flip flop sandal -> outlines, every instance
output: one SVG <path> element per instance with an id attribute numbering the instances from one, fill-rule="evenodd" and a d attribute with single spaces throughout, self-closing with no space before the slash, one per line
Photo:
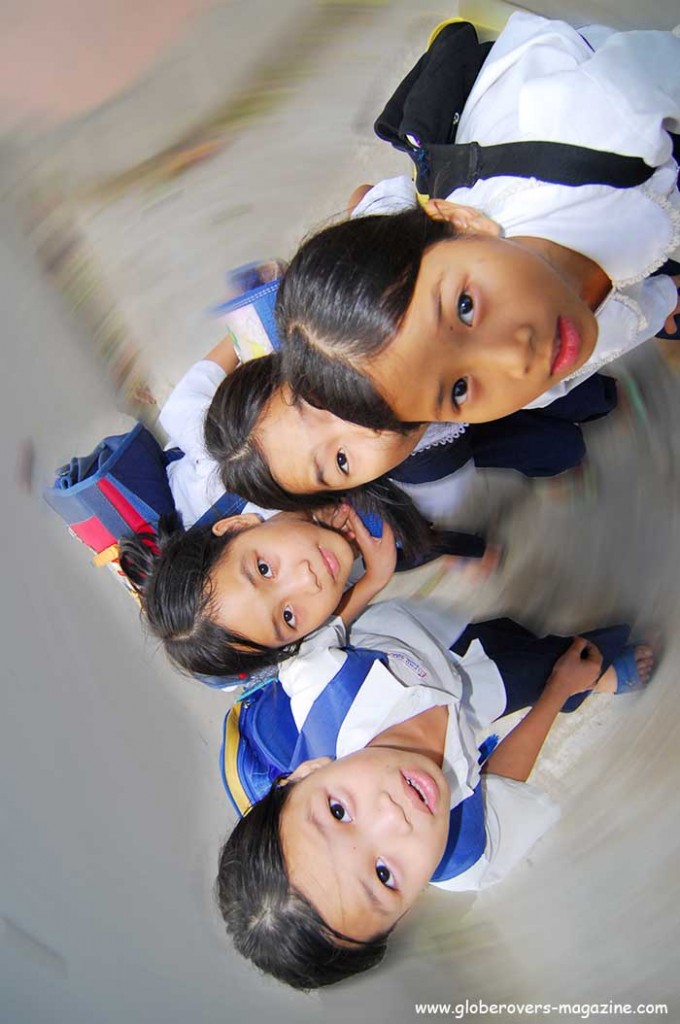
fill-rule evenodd
<path id="1" fill-rule="evenodd" d="M 616 694 L 625 694 L 639 691 L 645 688 L 649 681 L 645 682 L 639 676 L 634 654 L 635 646 L 629 644 L 621 654 L 613 660 L 612 665 L 616 672 L 617 680 Z"/>

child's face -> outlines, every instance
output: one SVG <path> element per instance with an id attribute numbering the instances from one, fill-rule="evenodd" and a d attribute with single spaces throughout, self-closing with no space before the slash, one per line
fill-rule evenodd
<path id="1" fill-rule="evenodd" d="M 241 516 L 219 521 L 212 529 L 217 533 L 239 529 L 210 577 L 213 587 L 211 617 L 219 626 L 273 649 L 294 642 L 316 629 L 331 616 L 340 602 L 354 559 L 352 548 L 344 536 L 309 520 L 303 513 L 281 513 L 262 523 L 254 516 Z"/>
<path id="2" fill-rule="evenodd" d="M 332 490 L 346 490 L 375 479 L 393 468 L 409 456 L 422 430 L 403 435 L 388 431 L 379 432 L 345 421 L 325 410 L 316 408 L 303 401 L 294 404 L 288 388 L 282 388 L 276 392 L 257 426 L 257 439 L 273 477 L 287 492 L 295 494 L 309 494 Z"/>
<path id="3" fill-rule="evenodd" d="M 594 314 L 575 288 L 548 261 L 519 241 L 478 235 L 435 243 L 423 256 L 412 301 L 399 332 L 388 346 L 357 369 L 368 374 L 398 417 L 405 421 L 443 421 L 488 422 L 517 411 L 583 365 L 591 355 L 597 338 L 597 324 Z"/>
<path id="4" fill-rule="evenodd" d="M 450 790 L 441 769 L 427 756 L 389 747 L 371 746 L 334 762 L 326 758 L 301 765 L 290 779 L 296 783 L 283 809 L 281 821 L 281 842 L 291 884 L 310 900 L 327 924 L 351 938 L 364 941 L 390 929 L 415 901 L 441 860 L 448 839 Z"/>

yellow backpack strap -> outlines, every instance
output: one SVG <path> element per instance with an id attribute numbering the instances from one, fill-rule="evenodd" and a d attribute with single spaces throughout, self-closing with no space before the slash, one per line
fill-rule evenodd
<path id="1" fill-rule="evenodd" d="M 434 29 L 430 35 L 427 45 L 427 50 L 429 50 L 438 36 L 448 25 L 467 20 L 467 21 L 471 20 L 459 16 L 441 21 Z"/>
<path id="2" fill-rule="evenodd" d="M 118 560 L 119 556 L 119 545 L 116 543 L 94 555 L 91 563 L 98 568 L 106 566 L 113 562 Z"/>
<path id="3" fill-rule="evenodd" d="M 243 704 L 235 703 L 227 714 L 225 721 L 222 762 L 223 781 L 237 809 L 241 815 L 245 815 L 251 808 L 251 804 L 241 782 L 238 772 L 237 761 L 238 748 L 240 739 L 239 719 Z"/>

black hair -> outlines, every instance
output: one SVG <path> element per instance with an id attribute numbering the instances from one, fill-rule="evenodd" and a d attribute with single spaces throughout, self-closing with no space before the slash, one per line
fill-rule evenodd
<path id="1" fill-rule="evenodd" d="M 378 515 L 391 525 L 407 559 L 412 560 L 429 551 L 433 538 L 429 525 L 418 511 L 411 498 L 385 476 L 352 489 L 298 494 L 290 494 L 273 477 L 257 437 L 258 422 L 281 383 L 281 355 L 273 353 L 242 364 L 220 384 L 210 405 L 204 424 L 204 438 L 207 451 L 220 467 L 221 480 L 227 490 L 242 496 L 264 508 L 292 511 L 320 508 L 335 500 L 348 499 L 357 510 Z M 406 434 L 412 428 L 399 423 L 399 431 Z"/>
<path id="2" fill-rule="evenodd" d="M 182 670 L 201 675 L 218 676 L 246 673 L 276 663 L 281 657 L 296 653 L 299 643 L 273 649 L 255 643 L 242 635 L 230 632 L 212 621 L 212 572 L 236 534 L 229 530 L 220 536 L 213 534 L 211 525 L 196 525 L 185 531 L 178 512 L 160 517 L 157 533 L 141 532 L 120 540 L 120 566 L 140 597 L 143 613 L 153 634 L 161 640 L 170 659 Z"/>
<path id="3" fill-rule="evenodd" d="M 401 423 L 367 377 L 357 367 L 370 366 L 370 359 L 388 346 L 401 325 L 412 299 L 423 255 L 435 243 L 455 237 L 455 229 L 447 220 L 434 220 L 419 206 L 394 214 L 357 217 L 328 227 L 304 242 L 291 262 L 277 294 L 276 317 L 283 348 L 282 373 L 295 395 L 361 426 L 383 430 L 405 430 L 414 425 Z"/>
<path id="4" fill-rule="evenodd" d="M 380 934 L 365 942 L 354 940 L 333 929 L 325 922 L 311 902 L 290 884 L 280 840 L 281 813 L 293 785 L 281 786 L 275 783 L 267 796 L 258 802 L 239 822 L 221 850 L 215 889 L 220 910 L 237 950 L 262 970 L 297 989 L 307 990 L 335 983 L 377 965 L 385 954 L 389 932 Z"/>

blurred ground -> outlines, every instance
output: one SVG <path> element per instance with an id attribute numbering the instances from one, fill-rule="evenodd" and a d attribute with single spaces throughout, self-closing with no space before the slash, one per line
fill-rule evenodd
<path id="1" fill-rule="evenodd" d="M 415 1001 L 669 1002 L 668 1020 L 680 1020 L 675 948 L 678 939 L 677 860 L 677 556 L 680 549 L 678 376 L 655 342 L 617 367 L 623 401 L 615 415 L 588 428 L 589 459 L 583 474 L 549 484 L 485 474 L 456 521 L 484 529 L 508 551 L 502 573 L 477 591 L 424 570 L 395 582 L 392 590 L 468 606 L 476 615 L 511 614 L 535 627 L 567 632 L 629 618 L 641 637 L 653 628 L 664 634 L 665 658 L 649 692 L 637 698 L 594 698 L 554 734 L 537 777 L 563 805 L 563 821 L 511 880 L 478 898 L 428 896 L 397 936 L 388 964 L 373 976 L 319 996 L 298 997 L 258 978 L 232 955 L 210 905 L 216 850 L 230 823 L 216 766 L 225 698 L 176 675 L 141 633 L 135 606 L 104 572 L 97 572 L 38 498 L 53 466 L 126 424 L 125 411 L 150 417 L 184 369 L 211 347 L 221 331 L 207 310 L 220 299 L 224 269 L 257 256 L 288 256 L 302 234 L 340 211 L 353 186 L 402 169 L 401 161 L 369 135 L 377 109 L 447 6 L 422 3 L 313 4 L 305 0 L 234 2 L 168 27 L 160 23 L 132 78 L 100 82 L 129 88 L 73 122 L 14 125 L 1 144 L 4 346 L 2 420 L 4 434 L 3 635 L 7 706 L 3 719 L 4 782 L 3 966 L 4 1019 L 14 1024 L 255 1019 L 412 1021 Z M 569 19 L 671 27 L 678 18 L 669 5 L 649 8 L 570 4 Z M 195 8 L 186 1 L 167 10 L 178 19 Z M 173 35 L 177 43 L 148 64 Z"/>

